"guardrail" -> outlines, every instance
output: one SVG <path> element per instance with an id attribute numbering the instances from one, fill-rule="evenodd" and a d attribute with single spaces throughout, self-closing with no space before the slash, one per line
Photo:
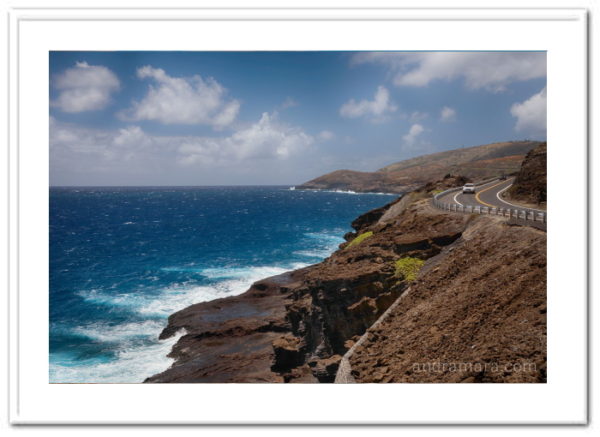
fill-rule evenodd
<path id="1" fill-rule="evenodd" d="M 460 205 L 453 203 L 447 203 L 439 200 L 444 196 L 450 193 L 461 191 L 463 187 L 457 187 L 449 189 L 437 194 L 433 198 L 433 205 L 440 209 L 453 212 L 471 214 L 481 214 L 501 216 L 520 220 L 546 223 L 547 219 L 547 214 L 546 212 L 529 209 L 495 207 L 480 206 Z M 484 185 L 496 179 L 491 179 L 475 184 L 477 186 Z"/>

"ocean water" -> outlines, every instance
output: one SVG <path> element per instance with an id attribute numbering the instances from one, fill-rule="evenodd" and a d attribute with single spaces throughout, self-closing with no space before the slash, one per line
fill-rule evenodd
<path id="1" fill-rule="evenodd" d="M 395 195 L 290 190 L 286 187 L 113 188 L 50 188 L 50 337 L 49 382 L 123 383 L 138 382 L 169 367 L 173 361 L 166 355 L 182 333 L 163 341 L 157 339 L 170 314 L 191 304 L 243 293 L 256 280 L 321 261 L 336 249 L 354 218 L 362 213 L 390 202 Z"/>

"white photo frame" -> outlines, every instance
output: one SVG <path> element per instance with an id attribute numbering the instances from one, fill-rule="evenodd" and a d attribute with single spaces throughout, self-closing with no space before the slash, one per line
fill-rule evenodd
<path id="1" fill-rule="evenodd" d="M 9 9 L 9 235 L 10 419 L 12 424 L 586 424 L 588 419 L 587 290 L 587 153 L 588 147 L 587 70 L 587 11 L 583 9 L 492 9 L 312 8 L 290 9 L 264 8 L 134 8 L 130 9 L 18 8 Z M 391 384 L 322 385 L 188 384 L 48 384 L 48 52 L 52 50 L 422 50 L 545 50 L 548 54 L 548 212 L 548 384 Z M 571 208 L 561 207 L 559 200 L 568 194 Z M 163 399 L 187 399 L 191 401 L 165 405 Z M 557 175 L 570 181 L 568 187 L 558 183 Z"/>

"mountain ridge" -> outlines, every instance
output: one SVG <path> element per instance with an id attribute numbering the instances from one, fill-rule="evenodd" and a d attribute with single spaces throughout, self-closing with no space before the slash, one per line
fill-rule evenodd
<path id="1" fill-rule="evenodd" d="M 425 184 L 439 179 L 448 174 L 460 175 L 472 179 L 481 179 L 513 173 L 519 171 L 521 163 L 527 153 L 542 142 L 523 140 L 492 143 L 483 145 L 455 149 L 416 157 L 390 164 L 373 172 L 368 172 L 344 169 L 331 172 L 308 181 L 296 187 L 298 189 L 332 190 L 343 190 L 359 192 L 384 192 L 401 193 L 413 190 Z"/>

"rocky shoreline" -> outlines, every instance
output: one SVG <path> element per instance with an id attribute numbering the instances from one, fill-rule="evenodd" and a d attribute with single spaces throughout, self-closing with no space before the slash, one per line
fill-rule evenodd
<path id="1" fill-rule="evenodd" d="M 171 315 L 160 339 L 168 338 L 183 328 L 186 332 L 173 348 L 169 356 L 175 359 L 174 364 L 162 373 L 150 377 L 144 382 L 281 382 L 302 383 L 333 382 L 342 357 L 367 330 L 411 285 L 413 289 L 424 281 L 428 284 L 422 295 L 413 295 L 403 312 L 421 308 L 418 312 L 422 318 L 429 299 L 440 308 L 426 316 L 422 334 L 428 336 L 429 359 L 442 359 L 437 352 L 448 339 L 460 345 L 464 343 L 460 319 L 467 317 L 475 326 L 484 325 L 490 314 L 483 309 L 470 313 L 471 299 L 486 299 L 484 290 L 492 284 L 477 276 L 477 269 L 497 270 L 509 262 L 501 256 L 498 260 L 485 254 L 501 240 L 502 253 L 510 253 L 528 241 L 528 253 L 502 274 L 505 280 L 518 279 L 527 269 L 522 260 L 535 260 L 536 275 L 535 300 L 518 287 L 512 292 L 521 293 L 522 307 L 512 319 L 516 324 L 521 312 L 535 311 L 536 341 L 531 341 L 526 334 L 519 344 L 522 356 L 535 356 L 539 367 L 545 364 L 545 314 L 540 308 L 545 308 L 545 232 L 510 225 L 500 219 L 445 213 L 430 206 L 431 193 L 464 183 L 465 178 L 447 177 L 436 183 L 431 183 L 384 206 L 361 215 L 351 224 L 356 231 L 347 234 L 339 249 L 321 263 L 256 282 L 242 295 L 196 304 Z M 366 382 L 405 381 L 388 364 L 386 373 L 381 373 L 382 362 L 365 358 L 378 353 L 393 354 L 394 343 L 385 342 L 384 346 L 372 343 L 373 350 L 363 355 L 356 353 L 353 365 L 358 366 L 357 380 Z M 449 288 L 443 280 L 436 284 L 434 278 L 443 270 L 448 275 L 465 275 L 466 296 L 456 296 L 459 283 Z M 487 336 L 510 347 L 509 336 L 514 326 L 486 325 Z M 493 311 L 510 311 L 511 302 L 489 301 Z M 487 242 L 477 245 L 478 251 L 471 253 L 468 248 L 481 237 Z M 467 250 L 460 263 L 449 254 Z M 429 376 L 423 380 L 440 382 L 449 376 Z M 457 304 L 435 300 L 443 293 Z M 415 342 L 397 348 L 420 350 Z M 454 308 L 452 317 L 445 315 L 444 308 Z M 479 284 L 480 288 L 473 297 L 473 287 L 469 284 Z M 379 332 L 377 338 L 389 338 L 389 333 Z M 453 350 L 457 357 L 464 352 L 458 347 Z M 509 377 L 496 376 L 493 381 L 500 382 Z M 540 372 L 533 380 L 543 379 Z M 476 263 L 471 269 L 469 259 Z"/>

